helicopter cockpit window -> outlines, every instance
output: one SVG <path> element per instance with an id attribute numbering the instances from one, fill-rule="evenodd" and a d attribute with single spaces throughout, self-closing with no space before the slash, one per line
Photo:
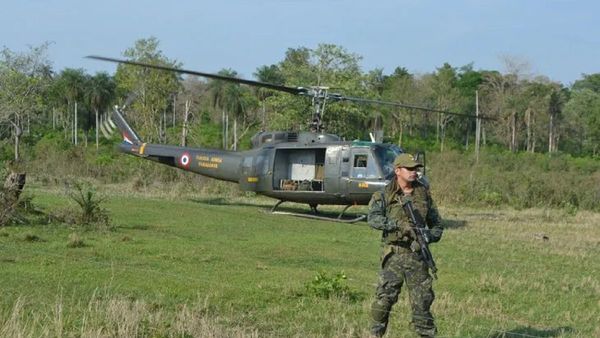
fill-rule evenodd
<path id="1" fill-rule="evenodd" d="M 357 168 L 366 168 L 367 166 L 367 160 L 368 156 L 366 154 L 362 154 L 360 155 L 356 155 L 354 159 L 354 167 Z"/>
<path id="2" fill-rule="evenodd" d="M 388 146 L 379 146 L 375 148 L 375 155 L 382 169 L 382 172 L 385 178 L 390 178 L 394 173 L 394 167 L 393 163 L 396 156 L 403 152 L 400 148 L 394 145 Z"/>
<path id="3" fill-rule="evenodd" d="M 352 175 L 353 178 L 374 178 L 378 177 L 378 173 L 376 167 L 375 162 L 371 154 L 355 154 L 353 158 L 353 162 Z"/>

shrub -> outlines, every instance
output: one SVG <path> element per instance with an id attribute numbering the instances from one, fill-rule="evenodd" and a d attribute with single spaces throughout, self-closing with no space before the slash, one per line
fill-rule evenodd
<path id="1" fill-rule="evenodd" d="M 69 190 L 68 195 L 70 199 L 77 203 L 81 210 L 79 215 L 76 219 L 77 224 L 82 225 L 93 225 L 107 227 L 110 225 L 110 219 L 107 210 L 101 207 L 102 202 L 106 199 L 97 193 L 96 188 L 89 183 L 79 182 L 75 182 L 72 189 Z"/>
<path id="2" fill-rule="evenodd" d="M 331 277 L 324 272 L 318 272 L 313 279 L 313 280 L 305 285 L 308 294 L 321 298 L 328 299 L 336 297 L 355 301 L 359 299 L 360 295 L 356 292 L 351 291 L 350 287 L 345 284 L 347 277 L 342 271 Z"/>

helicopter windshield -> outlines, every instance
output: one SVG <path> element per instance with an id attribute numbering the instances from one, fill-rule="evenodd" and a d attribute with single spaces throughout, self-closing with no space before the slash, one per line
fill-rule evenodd
<path id="1" fill-rule="evenodd" d="M 394 145 L 378 145 L 375 149 L 374 153 L 381 168 L 383 174 L 386 179 L 390 179 L 394 174 L 394 167 L 393 163 L 395 158 L 401 153 L 404 152 L 398 146 Z"/>

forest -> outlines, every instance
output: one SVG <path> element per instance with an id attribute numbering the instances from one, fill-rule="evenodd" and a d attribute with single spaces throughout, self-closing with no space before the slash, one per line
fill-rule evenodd
<path id="1" fill-rule="evenodd" d="M 46 182 L 67 176 L 87 177 L 111 182 L 143 176 L 140 171 L 151 170 L 156 180 L 175 181 L 182 178 L 176 174 L 122 160 L 115 164 L 114 140 L 105 140 L 99 127 L 114 105 L 128 104 L 128 118 L 147 142 L 240 150 L 250 148 L 250 136 L 261 130 L 307 130 L 312 108 L 308 99 L 270 90 L 195 77 L 182 77 L 177 74 L 120 64 L 113 75 L 103 72 L 88 74 L 85 70 L 69 68 L 55 70 L 47 56 L 49 43 L 23 51 L 2 50 L 0 56 L 0 159 L 5 163 L 31 170 L 39 181 Z M 600 132 L 600 73 L 586 74 L 569 86 L 529 74 L 527 64 L 509 57 L 504 58 L 505 70 L 476 70 L 472 64 L 457 66 L 446 63 L 429 73 L 415 74 L 400 65 L 389 75 L 378 69 L 364 71 L 360 66 L 361 57 L 338 45 L 320 44 L 315 48 L 299 47 L 287 49 L 279 63 L 259 66 L 252 75 L 255 80 L 294 87 L 323 86 L 347 96 L 390 101 L 473 115 L 477 112 L 493 119 L 481 121 L 482 166 L 487 166 L 476 173 L 489 180 L 457 179 L 463 195 L 458 201 L 492 201 L 492 203 L 533 206 L 546 203 L 548 196 L 557 195 L 551 206 L 573 205 L 596 209 L 599 191 L 593 190 L 598 180 Z M 381 135 L 386 142 L 396 143 L 409 151 L 425 150 L 458 170 L 469 168 L 471 164 L 460 165 L 454 162 L 474 153 L 476 119 L 406 108 L 338 102 L 328 104 L 323 116 L 325 131 L 338 134 L 347 140 L 368 140 L 370 132 Z M 516 172 L 516 168 L 528 168 L 528 183 L 514 182 L 517 190 L 529 191 L 550 181 L 565 185 L 573 184 L 578 196 L 564 196 L 564 189 L 543 190 L 532 200 L 529 192 L 517 199 L 503 186 L 494 187 L 494 174 Z M 121 55 L 126 59 L 159 65 L 187 68 L 174 58 L 165 56 L 156 37 L 138 40 Z M 234 69 L 224 68 L 217 74 L 232 77 L 240 76 Z M 448 172 L 434 168 L 432 175 L 443 179 Z M 480 194 L 472 192 L 474 186 L 481 186 Z M 556 168 L 567 168 L 563 174 L 557 172 Z"/>

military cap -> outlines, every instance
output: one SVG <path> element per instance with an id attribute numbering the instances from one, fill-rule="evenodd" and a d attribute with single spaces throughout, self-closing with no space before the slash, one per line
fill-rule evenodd
<path id="1" fill-rule="evenodd" d="M 395 158 L 394 162 L 394 166 L 397 167 L 413 168 L 418 167 L 423 167 L 423 165 L 422 164 L 417 162 L 413 156 L 413 155 L 406 153 L 402 153 Z"/>

